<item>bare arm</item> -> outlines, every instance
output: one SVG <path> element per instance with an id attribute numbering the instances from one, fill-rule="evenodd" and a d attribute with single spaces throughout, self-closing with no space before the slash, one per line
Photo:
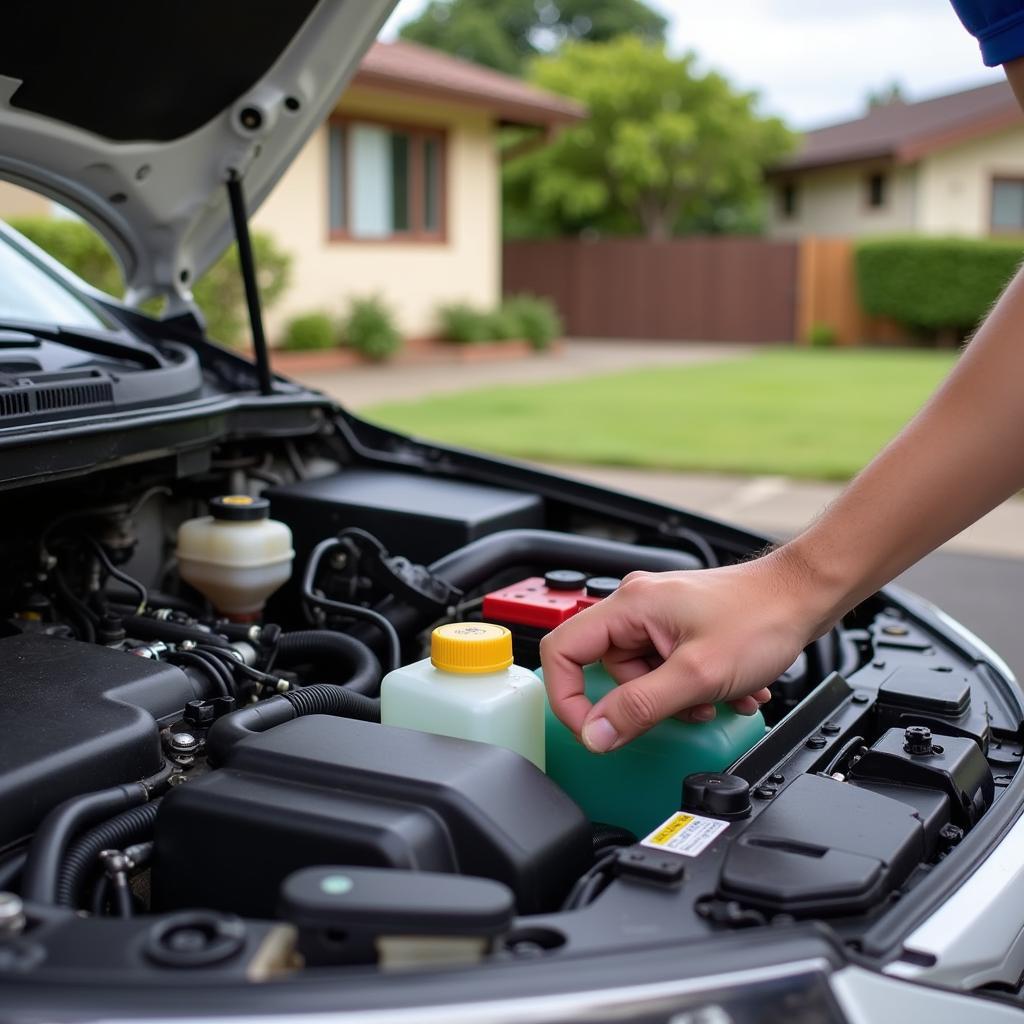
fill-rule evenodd
<path id="1" fill-rule="evenodd" d="M 862 471 L 840 498 L 798 538 L 752 563 L 699 572 L 631 575 L 617 594 L 562 625 L 541 644 L 545 676 L 554 712 L 594 750 L 615 749 L 671 714 L 698 720 L 714 716 L 712 704 L 729 699 L 748 712 L 767 696 L 762 688 L 779 675 L 806 644 L 829 629 L 845 612 L 1024 485 L 1024 273 L 1017 274 L 946 381 L 906 428 Z M 581 665 L 601 659 L 620 685 L 592 708 L 584 695 Z M 1024 101 L 1024 58 L 1005 67 L 1016 92 Z"/>

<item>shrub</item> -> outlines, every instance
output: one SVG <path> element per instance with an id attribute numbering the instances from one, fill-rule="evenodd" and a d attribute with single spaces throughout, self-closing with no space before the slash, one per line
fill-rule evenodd
<path id="1" fill-rule="evenodd" d="M 862 306 L 868 314 L 890 317 L 916 332 L 929 336 L 969 333 L 987 312 L 1020 263 L 1024 248 L 1020 242 L 981 239 L 905 237 L 901 238 L 867 239 L 858 242 L 855 254 L 856 277 Z"/>
<path id="2" fill-rule="evenodd" d="M 402 338 L 394 322 L 393 314 L 380 298 L 374 297 L 352 299 L 343 330 L 343 336 L 345 343 L 370 359 L 381 360 L 388 358 L 401 348 Z"/>
<path id="3" fill-rule="evenodd" d="M 819 322 L 814 324 L 809 328 L 807 339 L 810 346 L 814 348 L 830 348 L 835 346 L 837 339 L 837 333 L 835 328 L 831 324 Z"/>
<path id="4" fill-rule="evenodd" d="M 508 297 L 501 306 L 501 315 L 516 326 L 511 336 L 526 339 L 534 350 L 540 351 L 548 348 L 560 335 L 562 331 L 561 320 L 554 306 L 549 300 L 527 294 Z"/>
<path id="5" fill-rule="evenodd" d="M 457 303 L 441 306 L 438 311 L 439 336 L 446 341 L 463 344 L 470 344 L 493 339 L 494 324 L 490 315 L 465 303 Z"/>
<path id="6" fill-rule="evenodd" d="M 336 329 L 330 317 L 326 313 L 315 312 L 294 317 L 287 322 L 282 339 L 281 348 L 288 351 L 302 351 L 328 349 L 336 345 L 338 341 Z"/>
<path id="7" fill-rule="evenodd" d="M 124 282 L 120 268 L 106 244 L 94 229 L 83 221 L 42 217 L 22 217 L 10 219 L 10 225 L 91 285 L 113 296 L 123 296 Z M 193 295 L 204 316 L 208 336 L 229 345 L 237 344 L 246 338 L 248 323 L 243 284 L 240 276 L 236 246 L 232 245 L 193 286 Z M 279 248 L 270 236 L 256 231 L 252 237 L 263 309 L 270 308 L 286 289 L 290 275 L 291 257 Z"/>

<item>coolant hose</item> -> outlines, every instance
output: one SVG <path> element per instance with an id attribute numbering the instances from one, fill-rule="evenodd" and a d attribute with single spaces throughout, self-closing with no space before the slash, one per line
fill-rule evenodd
<path id="1" fill-rule="evenodd" d="M 58 879 L 65 852 L 73 837 L 84 828 L 149 800 L 154 791 L 162 788 L 171 772 L 171 765 L 167 764 L 162 770 L 150 779 L 109 788 L 72 797 L 51 810 L 43 820 L 33 836 L 24 869 L 21 896 L 27 901 L 52 904 L 57 902 Z"/>
<path id="2" fill-rule="evenodd" d="M 380 664 L 370 648 L 364 643 L 351 636 L 331 630 L 306 630 L 282 634 L 277 645 L 276 667 L 286 667 L 302 664 L 311 664 L 329 669 L 331 673 L 339 677 L 338 682 L 346 689 L 360 694 L 375 695 L 379 690 L 381 675 Z"/>
<path id="3" fill-rule="evenodd" d="M 283 695 L 273 697 L 222 716 L 212 726 L 206 738 L 206 750 L 211 764 L 218 765 L 223 764 L 229 752 L 239 740 L 305 715 L 322 714 L 374 722 L 380 722 L 380 701 L 342 686 L 328 684 L 313 684 Z"/>
<path id="4" fill-rule="evenodd" d="M 161 800 L 159 798 L 150 802 L 134 806 L 87 831 L 71 844 L 63 861 L 57 887 L 57 904 L 72 907 L 77 905 L 78 895 L 89 874 L 95 869 L 100 851 L 107 849 L 120 849 L 147 839 L 151 834 Z"/>
<path id="5" fill-rule="evenodd" d="M 592 845 L 595 858 L 612 847 L 630 846 L 637 842 L 637 837 L 633 832 L 623 827 L 597 822 L 592 822 Z"/>

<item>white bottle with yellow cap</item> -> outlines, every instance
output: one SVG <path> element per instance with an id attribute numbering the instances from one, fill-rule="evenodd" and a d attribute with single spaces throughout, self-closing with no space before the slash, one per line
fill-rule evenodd
<path id="1" fill-rule="evenodd" d="M 431 657 L 388 673 L 381 684 L 381 723 L 502 746 L 518 752 L 544 770 L 544 716 L 545 700 L 543 684 L 534 673 L 513 663 L 511 634 L 506 627 L 480 622 L 446 624 L 434 630 L 431 639 Z"/>

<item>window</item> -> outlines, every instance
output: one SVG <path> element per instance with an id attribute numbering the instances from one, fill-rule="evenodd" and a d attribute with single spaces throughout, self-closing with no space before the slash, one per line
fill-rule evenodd
<path id="1" fill-rule="evenodd" d="M 888 177 L 885 173 L 872 173 L 866 178 L 867 204 L 870 209 L 877 209 L 884 207 L 887 201 Z"/>
<path id="2" fill-rule="evenodd" d="M 795 182 L 786 182 L 779 187 L 778 194 L 778 205 L 780 216 L 785 219 L 792 219 L 796 217 L 798 213 L 798 190 Z"/>
<path id="3" fill-rule="evenodd" d="M 992 184 L 991 229 L 996 232 L 1005 231 L 1024 232 L 1024 179 L 995 179 Z"/>
<path id="4" fill-rule="evenodd" d="M 441 240 L 445 236 L 444 213 L 444 173 L 445 135 L 440 131 L 391 125 L 358 120 L 333 121 L 329 130 L 329 226 L 332 237 L 363 240 L 402 239 Z"/>

